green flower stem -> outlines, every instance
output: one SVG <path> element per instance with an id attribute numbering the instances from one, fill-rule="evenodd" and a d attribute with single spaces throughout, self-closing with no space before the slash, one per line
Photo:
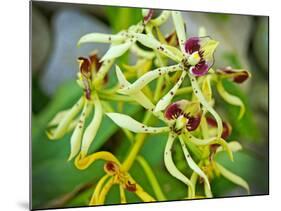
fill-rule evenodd
<path id="1" fill-rule="evenodd" d="M 122 95 L 105 95 L 101 94 L 99 95 L 100 99 L 105 100 L 116 101 L 121 102 L 119 101 L 126 102 L 133 102 L 134 100 L 130 97 Z"/>
<path id="2" fill-rule="evenodd" d="M 181 95 L 188 94 L 193 92 L 193 88 L 191 87 L 186 87 L 178 89 L 178 91 L 174 94 L 177 95 Z"/>
<path id="3" fill-rule="evenodd" d="M 142 146 L 147 135 L 148 134 L 142 133 L 138 133 L 136 136 L 134 145 L 132 147 L 129 153 L 129 154 L 125 160 L 122 165 L 123 170 L 125 171 L 129 171 L 129 170 L 133 164 L 136 158 L 136 157 L 140 150 Z M 146 112 L 145 117 L 143 123 L 146 124 L 151 120 L 152 114 L 148 112 Z"/>
<path id="4" fill-rule="evenodd" d="M 158 181 L 153 171 L 146 160 L 141 156 L 137 156 L 137 160 L 143 169 L 153 189 L 156 196 L 157 200 L 162 201 L 166 200 L 166 198 L 163 192 L 162 191 Z"/>

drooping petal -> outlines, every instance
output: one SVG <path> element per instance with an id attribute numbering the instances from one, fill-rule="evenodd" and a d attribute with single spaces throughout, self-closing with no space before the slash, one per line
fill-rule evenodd
<path id="1" fill-rule="evenodd" d="M 97 203 L 98 198 L 103 186 L 106 181 L 110 176 L 111 175 L 105 174 L 98 182 L 92 195 L 89 205 L 96 205 Z"/>
<path id="2" fill-rule="evenodd" d="M 131 94 L 135 93 L 143 88 L 149 83 L 153 80 L 162 75 L 165 74 L 172 72 L 174 72 L 181 69 L 181 65 L 179 64 L 177 65 L 173 65 L 171 66 L 158 68 L 154 70 L 148 72 L 135 81 L 135 82 L 128 86 L 126 86 L 119 90 L 118 92 L 124 94 Z"/>
<path id="3" fill-rule="evenodd" d="M 83 133 L 84 129 L 85 119 L 87 118 L 87 114 L 90 112 L 86 111 L 92 106 L 88 105 L 88 102 L 86 101 L 83 108 L 82 113 L 72 135 L 70 139 L 71 149 L 70 155 L 68 159 L 68 161 L 72 160 L 72 158 L 73 158 L 77 155 L 80 150 L 82 138 Z"/>
<path id="4" fill-rule="evenodd" d="M 234 82 L 238 83 L 242 83 L 247 80 L 251 76 L 250 72 L 244 69 L 234 69 L 230 67 L 224 67 L 226 68 L 221 68 L 216 70 L 216 72 L 223 76 L 227 78 L 231 78 Z"/>
<path id="5" fill-rule="evenodd" d="M 217 84 L 217 89 L 222 98 L 228 103 L 235 106 L 239 106 L 240 107 L 240 111 L 239 114 L 238 119 L 241 119 L 243 116 L 245 112 L 245 106 L 243 102 L 240 98 L 229 93 L 225 90 L 223 86 L 222 81 L 219 81 Z"/>
<path id="6" fill-rule="evenodd" d="M 196 172 L 200 177 L 202 177 L 207 185 L 207 186 L 210 191 L 210 186 L 208 178 L 206 175 L 200 168 L 193 160 L 190 155 L 183 139 L 182 136 L 179 136 L 179 138 L 182 148 L 183 151 L 187 162 L 190 168 Z"/>
<path id="7" fill-rule="evenodd" d="M 150 127 L 143 124 L 135 120 L 129 116 L 124 114 L 118 113 L 106 113 L 106 115 L 120 127 L 124 128 L 136 133 L 162 133 L 170 131 L 168 127 Z"/>
<path id="8" fill-rule="evenodd" d="M 155 110 L 155 112 L 161 111 L 165 109 L 171 102 L 171 101 L 173 98 L 175 94 L 181 85 L 187 73 L 186 71 L 183 71 L 181 75 L 179 80 L 178 81 L 174 86 L 165 96 L 160 99 L 156 105 Z"/>
<path id="9" fill-rule="evenodd" d="M 145 96 L 142 91 L 137 91 L 137 92 L 131 95 L 130 96 L 137 102 L 145 108 L 149 110 L 153 109 L 155 107 L 153 103 L 150 100 L 150 99 Z M 119 83 L 121 86 L 122 87 L 126 87 L 131 85 L 130 82 L 127 81 L 124 75 L 121 70 L 117 65 L 116 67 L 116 73 Z"/>
<path id="10" fill-rule="evenodd" d="M 48 127 L 50 127 L 58 125 L 67 114 L 70 110 L 71 109 L 66 109 L 68 110 L 65 110 L 58 112 L 48 124 Z"/>
<path id="11" fill-rule="evenodd" d="M 232 141 L 228 143 L 228 145 L 231 151 L 234 152 L 240 151 L 242 149 L 242 145 L 238 142 L 236 141 Z M 216 152 L 220 152 L 224 150 L 221 146 L 219 146 L 216 151 Z"/>
<path id="12" fill-rule="evenodd" d="M 179 171 L 173 161 L 172 154 L 171 150 L 175 139 L 176 138 L 175 135 L 174 135 L 170 133 L 169 136 L 168 140 L 165 147 L 164 156 L 164 160 L 165 166 L 170 174 L 185 184 L 189 187 L 191 193 L 189 193 L 192 199 L 195 195 L 195 193 L 193 185 L 189 179 L 182 173 Z"/>
<path id="13" fill-rule="evenodd" d="M 222 175 L 223 176 L 227 179 L 236 184 L 246 189 L 247 193 L 250 194 L 250 189 L 248 184 L 244 179 L 237 175 L 231 172 L 218 163 L 216 163 L 216 167 L 217 166 L 219 170 Z"/>
<path id="14" fill-rule="evenodd" d="M 54 139 L 58 139 L 64 136 L 64 135 L 67 131 L 69 126 L 74 118 L 82 108 L 84 103 L 84 97 L 81 97 L 75 105 L 70 109 L 67 112 L 63 117 L 55 130 L 50 130 L 46 132 L 49 139 L 54 140 Z"/>
<path id="15" fill-rule="evenodd" d="M 205 107 L 207 111 L 208 111 L 212 114 L 216 121 L 218 126 L 217 137 L 220 138 L 223 131 L 223 127 L 221 118 L 220 117 L 216 111 L 213 108 L 207 101 L 201 91 L 198 85 L 196 78 L 191 74 L 189 74 L 190 79 L 193 90 L 195 95 L 203 106 Z"/>
<path id="16" fill-rule="evenodd" d="M 204 96 L 207 102 L 210 103 L 212 100 L 212 93 L 211 80 L 211 76 L 209 75 L 207 75 L 203 81 L 202 84 L 202 93 Z"/>
<path id="17" fill-rule="evenodd" d="M 94 100 L 93 98 L 94 102 L 95 109 L 94 116 L 92 120 L 86 129 L 83 136 L 81 149 L 81 153 L 82 157 L 86 156 L 88 152 L 88 150 L 96 135 L 98 130 L 101 123 L 103 112 L 102 108 L 101 103 L 97 95 L 95 93 Z"/>
<path id="18" fill-rule="evenodd" d="M 233 155 L 231 150 L 227 143 L 224 139 L 215 137 L 206 139 L 200 139 L 195 137 L 190 133 L 189 132 L 184 136 L 182 136 L 192 143 L 198 146 L 204 146 L 214 144 L 220 144 L 227 153 L 231 161 L 232 159 L 233 161 Z"/>
<path id="19" fill-rule="evenodd" d="M 81 37 L 78 42 L 78 46 L 85 43 L 119 43 L 125 40 L 126 38 L 123 36 L 116 34 L 118 35 L 111 35 L 99 33 L 90 33 Z"/>
<path id="20" fill-rule="evenodd" d="M 118 57 L 122 55 L 129 49 L 132 44 L 132 42 L 130 41 L 128 41 L 122 44 L 115 45 L 111 45 L 109 49 L 106 53 L 102 58 L 101 61 L 108 60 L 110 60 Z"/>
<path id="21" fill-rule="evenodd" d="M 176 31 L 181 50 L 184 52 L 185 48 L 186 35 L 185 30 L 185 25 L 184 21 L 180 12 L 176 11 L 172 11 L 172 17 L 173 21 Z"/>

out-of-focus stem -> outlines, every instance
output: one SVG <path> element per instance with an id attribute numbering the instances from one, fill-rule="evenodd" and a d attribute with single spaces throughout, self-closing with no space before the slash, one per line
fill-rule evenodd
<path id="1" fill-rule="evenodd" d="M 161 188 L 153 171 L 145 159 L 141 156 L 137 156 L 137 160 L 143 169 L 153 189 L 157 199 L 161 201 L 167 200 L 164 194 L 161 189 Z"/>

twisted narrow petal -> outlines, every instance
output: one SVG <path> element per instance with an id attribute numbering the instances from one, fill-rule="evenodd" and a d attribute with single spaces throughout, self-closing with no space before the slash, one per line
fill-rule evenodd
<path id="1" fill-rule="evenodd" d="M 171 101 L 173 98 L 175 94 L 181 85 L 187 73 L 186 71 L 183 71 L 181 75 L 179 80 L 178 81 L 174 86 L 165 96 L 160 99 L 156 105 L 155 109 L 154 111 L 156 112 L 164 110 L 171 102 Z"/>
<path id="2" fill-rule="evenodd" d="M 107 174 L 103 176 L 98 182 L 92 195 L 89 205 L 94 205 L 96 204 L 99 197 L 99 195 L 101 191 L 104 184 L 109 177 L 109 175 Z"/>
<path id="3" fill-rule="evenodd" d="M 88 150 L 96 135 L 98 130 L 101 123 L 103 113 L 102 106 L 99 99 L 97 95 L 95 93 L 93 101 L 94 100 L 95 111 L 94 116 L 92 120 L 86 129 L 83 136 L 81 149 L 81 153 L 82 157 L 86 156 L 88 152 Z"/>
<path id="4" fill-rule="evenodd" d="M 132 44 L 132 42 L 130 41 L 128 41 L 122 44 L 115 45 L 111 45 L 109 49 L 106 53 L 101 59 L 101 61 L 110 60 L 118 57 L 122 55 L 129 49 Z"/>
<path id="5" fill-rule="evenodd" d="M 166 22 L 170 16 L 171 14 L 171 12 L 167 10 L 164 10 L 157 18 L 150 20 L 150 23 L 154 26 L 159 26 Z"/>
<path id="6" fill-rule="evenodd" d="M 227 153 L 231 161 L 232 160 L 233 162 L 233 155 L 231 150 L 229 146 L 225 140 L 224 139 L 215 137 L 206 139 L 201 139 L 194 137 L 191 133 L 187 133 L 187 134 L 188 135 L 183 137 L 188 139 L 187 140 L 196 145 L 201 146 L 209 145 L 214 144 L 220 144 Z"/>
<path id="7" fill-rule="evenodd" d="M 87 117 L 89 113 L 88 109 L 91 109 L 91 107 L 88 103 L 88 101 L 86 101 L 83 108 L 82 113 L 80 116 L 78 123 L 75 128 L 70 140 L 71 146 L 71 150 L 70 155 L 68 159 L 68 161 L 72 160 L 78 153 L 80 150 L 82 138 L 83 133 L 84 129 L 85 120 Z"/>
<path id="8" fill-rule="evenodd" d="M 179 136 L 179 138 L 182 148 L 183 151 L 187 162 L 190 168 L 193 170 L 200 176 L 204 179 L 205 183 L 206 184 L 208 189 L 211 190 L 209 181 L 207 176 L 206 175 L 200 168 L 193 160 L 190 155 L 183 139 L 182 136 Z"/>
<path id="9" fill-rule="evenodd" d="M 122 204 L 126 204 L 127 202 L 126 198 L 125 191 L 121 184 L 119 185 L 120 199 L 120 203 Z"/>
<path id="10" fill-rule="evenodd" d="M 173 143 L 176 137 L 172 134 L 170 133 L 165 147 L 164 158 L 165 167 L 166 167 L 170 174 L 187 185 L 189 187 L 190 191 L 190 198 L 194 198 L 195 196 L 195 190 L 193 185 L 189 179 L 182 173 L 179 171 L 173 161 L 172 157 L 172 153 L 171 151 Z"/>
<path id="11" fill-rule="evenodd" d="M 68 110 L 64 110 L 57 113 L 52 120 L 48 123 L 48 127 L 50 127 L 58 125 L 67 114 L 70 110 L 71 109 L 66 109 Z"/>
<path id="12" fill-rule="evenodd" d="M 153 109 L 156 106 L 149 100 L 150 99 L 146 97 L 142 91 L 137 91 L 137 92 L 131 95 L 130 96 L 137 102 L 145 108 L 149 110 Z M 120 66 L 116 66 L 116 73 L 119 83 L 121 86 L 122 87 L 127 87 L 131 85 L 130 82 L 127 81 L 124 75 L 119 67 Z"/>
<path id="13" fill-rule="evenodd" d="M 76 167 L 80 170 L 82 170 L 86 169 L 93 163 L 98 160 L 102 160 L 109 161 L 116 163 L 119 165 L 120 165 L 120 163 L 118 159 L 111 153 L 106 151 L 100 151 L 98 152 L 97 152 L 85 157 L 83 157 L 81 153 L 75 158 L 75 162 L 74 163 Z"/>
<path id="14" fill-rule="evenodd" d="M 250 194 L 250 189 L 248 184 L 244 179 L 239 176 L 228 170 L 218 163 L 216 163 L 216 165 L 222 175 L 223 176 L 227 179 L 236 184 L 244 188 L 245 190 L 246 188 L 247 193 Z"/>
<path id="15" fill-rule="evenodd" d="M 173 60 L 177 62 L 181 62 L 182 58 L 180 58 L 176 55 L 174 54 L 170 51 L 162 44 L 154 38 L 150 36 L 144 34 L 136 33 L 132 33 L 132 34 L 140 43 L 149 48 L 156 50 L 161 53 Z"/>
<path id="16" fill-rule="evenodd" d="M 238 142 L 236 141 L 232 141 L 228 143 L 227 142 L 228 146 L 232 152 L 236 152 L 241 150 L 242 149 L 242 145 Z M 219 146 L 216 151 L 216 152 L 220 152 L 224 150 L 222 146 Z"/>
<path id="17" fill-rule="evenodd" d="M 167 132 L 169 131 L 169 127 L 150 127 L 143 124 L 137 121 L 130 117 L 130 116 L 119 113 L 106 113 L 106 114 L 112 121 L 116 123 L 119 127 L 124 128 L 136 133 L 162 133 Z"/>
<path id="18" fill-rule="evenodd" d="M 149 83 L 160 76 L 167 73 L 174 72 L 181 69 L 181 65 L 179 64 L 175 65 L 173 65 L 171 66 L 158 68 L 154 70 L 148 72 L 138 79 L 135 82 L 128 86 L 126 86 L 119 90 L 118 92 L 124 94 L 131 94 L 135 93 L 143 88 Z"/>
<path id="19" fill-rule="evenodd" d="M 183 52 L 185 52 L 185 46 L 184 44 L 186 40 L 185 25 L 185 24 L 182 17 L 181 13 L 177 11 L 172 11 L 172 17 L 176 31 L 181 50 Z"/>
<path id="20" fill-rule="evenodd" d="M 80 38 L 77 44 L 78 46 L 85 43 L 94 43 L 92 42 L 99 43 L 119 43 L 125 40 L 125 37 L 121 35 L 111 35 L 99 33 L 90 33 L 85 35 Z"/>
<path id="21" fill-rule="evenodd" d="M 239 114 L 238 119 L 241 119 L 243 116 L 245 112 L 245 106 L 241 99 L 240 98 L 229 93 L 225 90 L 221 81 L 220 80 L 217 84 L 217 89 L 222 98 L 228 103 L 235 106 L 239 106 L 240 107 L 240 111 Z"/>
<path id="22" fill-rule="evenodd" d="M 70 109 L 67 112 L 61 119 L 56 129 L 48 131 L 47 132 L 48 138 L 52 140 L 57 139 L 58 139 L 64 136 L 64 135 L 68 130 L 68 128 L 71 123 L 73 119 L 78 113 L 82 108 L 84 103 L 84 97 L 81 97 L 75 105 Z"/>
<path id="23" fill-rule="evenodd" d="M 201 91 L 198 85 L 196 78 L 191 74 L 189 74 L 189 76 L 193 90 L 195 95 L 203 106 L 205 107 L 207 111 L 208 111 L 212 114 L 215 119 L 216 120 L 218 129 L 217 136 L 219 138 L 221 137 L 223 130 L 222 120 L 218 114 L 213 108 L 207 101 Z"/>

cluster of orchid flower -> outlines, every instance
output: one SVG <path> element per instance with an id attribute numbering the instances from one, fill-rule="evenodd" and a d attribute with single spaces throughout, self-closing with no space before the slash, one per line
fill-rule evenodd
<path id="1" fill-rule="evenodd" d="M 106 161 L 104 167 L 105 175 L 97 182 L 89 205 L 105 204 L 107 194 L 113 185 L 117 184 L 120 188 L 120 203 L 126 203 L 126 191 L 134 192 L 143 202 L 167 200 L 149 164 L 139 153 L 145 142 L 146 137 L 150 134 L 164 133 L 168 136 L 164 153 L 164 163 L 168 172 L 187 186 L 187 195 L 182 198 L 212 197 L 211 182 L 213 177 L 221 175 L 250 192 L 247 182 L 224 167 L 216 161 L 215 157 L 218 152 L 226 151 L 230 160 L 234 160 L 232 153 L 241 149 L 241 145 L 236 141 L 225 142 L 232 130 L 230 124 L 222 120 L 214 108 L 214 99 L 212 93 L 212 86 L 216 87 L 218 92 L 225 101 L 240 108 L 240 113 L 238 119 L 242 117 L 245 111 L 243 103 L 239 98 L 227 92 L 224 88 L 222 81 L 227 78 L 236 83 L 242 83 L 250 76 L 249 72 L 243 69 L 234 69 L 230 67 L 213 69 L 214 59 L 214 52 L 219 43 L 207 36 L 204 28 L 200 27 L 198 37 L 186 38 L 185 24 L 180 12 L 174 11 L 162 11 L 156 18 L 153 10 L 143 9 L 143 20 L 127 29 L 113 35 L 94 33 L 87 34 L 79 40 L 78 45 L 95 42 L 111 44 L 109 49 L 100 60 L 95 52 L 89 58 L 79 57 L 78 85 L 84 90 L 83 94 L 75 105 L 69 109 L 58 113 L 48 125 L 47 135 L 51 139 L 60 139 L 68 132 L 73 130 L 70 142 L 71 147 L 69 160 L 75 159 L 75 166 L 81 170 L 86 169 L 94 162 L 100 159 Z M 110 152 L 104 151 L 95 152 L 91 154 L 88 151 L 98 132 L 104 114 L 108 117 L 124 131 L 132 145 L 126 159 L 122 162 Z M 140 122 L 125 114 L 115 112 L 108 102 L 115 101 L 138 104 L 144 108 L 144 121 Z M 118 57 L 122 56 L 128 50 L 137 57 L 136 65 L 132 66 L 123 64 L 122 68 L 115 66 L 116 75 L 119 83 L 113 87 L 107 87 L 107 81 L 108 73 Z M 135 161 L 140 163 L 148 177 L 154 193 L 149 195 L 128 172 Z M 179 170 L 174 163 L 172 149 L 175 141 L 179 141 L 186 163 L 192 171 L 192 175 L 186 175 Z M 160 28 L 171 16 L 175 29 L 167 36 L 163 35 Z M 203 184 L 205 196 L 199 195 L 195 189 L 198 184 Z M 158 127 L 149 125 L 155 116 L 163 125 Z M 94 109 L 93 118 L 86 127 L 85 122 Z M 153 92 L 149 84 L 156 79 L 155 87 Z M 127 80 L 137 78 L 133 83 Z M 151 70 L 152 65 L 157 69 Z"/>

